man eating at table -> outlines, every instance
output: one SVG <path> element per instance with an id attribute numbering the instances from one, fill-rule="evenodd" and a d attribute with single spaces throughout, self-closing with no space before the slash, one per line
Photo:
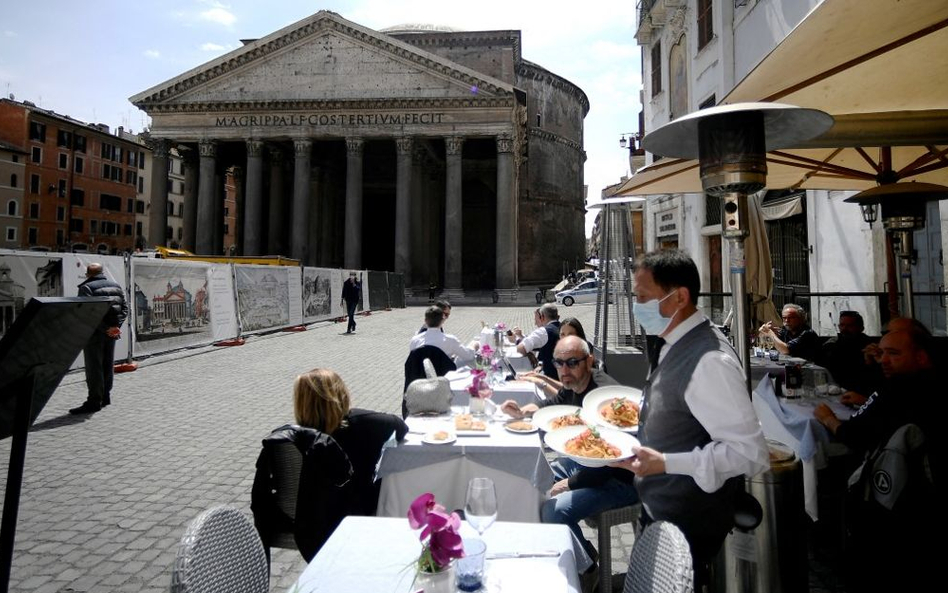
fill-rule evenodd
<path id="1" fill-rule="evenodd" d="M 588 556 L 593 559 L 598 556 L 593 545 L 585 539 L 579 526 L 579 521 L 607 510 L 636 504 L 639 498 L 633 484 L 633 475 L 626 471 L 612 467 L 586 468 L 567 458 L 560 458 L 550 464 L 557 481 L 551 489 L 551 499 L 545 502 L 541 508 L 541 521 L 548 523 L 556 523 L 568 525 Z M 577 336 L 567 336 L 559 340 L 554 351 L 553 362 L 563 386 L 555 396 L 535 404 L 528 404 L 522 407 L 512 400 L 505 401 L 500 409 L 516 418 L 530 416 L 540 408 L 552 405 L 565 405 L 582 406 L 585 396 L 598 386 L 593 379 L 593 369 L 594 359 L 590 352 L 588 342 Z M 598 574 L 594 565 L 585 567 L 584 580 Z"/>

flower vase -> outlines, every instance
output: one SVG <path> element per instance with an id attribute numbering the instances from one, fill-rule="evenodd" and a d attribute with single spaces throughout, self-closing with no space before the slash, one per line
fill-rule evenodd
<path id="1" fill-rule="evenodd" d="M 475 396 L 471 396 L 469 404 L 469 410 L 472 415 L 483 415 L 485 412 L 486 402 L 486 398 Z"/>
<path id="2" fill-rule="evenodd" d="M 447 566 L 440 571 L 434 573 L 418 571 L 416 574 L 413 590 L 422 591 L 425 593 L 455 593 L 455 570 L 453 561 Z"/>

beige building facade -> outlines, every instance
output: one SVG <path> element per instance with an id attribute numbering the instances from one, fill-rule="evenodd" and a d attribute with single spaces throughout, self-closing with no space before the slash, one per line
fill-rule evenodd
<path id="1" fill-rule="evenodd" d="M 521 58 L 519 31 L 457 32 L 406 27 L 378 33 L 327 11 L 320 12 L 130 98 L 151 116 L 155 171 L 165 171 L 172 147 L 182 152 L 182 247 L 201 253 L 221 253 L 224 248 L 224 180 L 232 174 L 235 192 L 237 252 L 247 255 L 288 255 L 311 265 L 386 270 L 405 273 L 407 286 L 439 285 L 450 293 L 494 288 L 504 297 L 522 285 L 556 278 L 562 262 L 583 255 L 582 123 L 590 105 L 577 86 Z M 152 177 L 150 227 L 167 228 L 168 180 L 156 175 Z"/>

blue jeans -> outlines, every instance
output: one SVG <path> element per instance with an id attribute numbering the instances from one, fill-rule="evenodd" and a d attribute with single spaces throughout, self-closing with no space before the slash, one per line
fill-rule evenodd
<path id="1" fill-rule="evenodd" d="M 635 504 L 639 502 L 639 497 L 634 485 L 610 477 L 602 486 L 594 488 L 582 488 L 564 492 L 543 503 L 541 507 L 541 522 L 567 524 L 575 537 L 590 558 L 596 558 L 597 554 L 592 543 L 586 540 L 579 525 L 579 521 L 603 511 Z M 581 469 L 587 469 L 567 458 L 560 458 L 550 464 L 557 480 L 566 479 Z"/>
<path id="2" fill-rule="evenodd" d="M 358 301 L 348 302 L 346 302 L 347 307 L 348 323 L 347 332 L 355 331 L 356 327 L 355 316 L 356 309 L 358 305 Z"/>

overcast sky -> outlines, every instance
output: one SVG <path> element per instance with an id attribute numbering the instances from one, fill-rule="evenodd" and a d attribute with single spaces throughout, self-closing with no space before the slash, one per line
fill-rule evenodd
<path id="1" fill-rule="evenodd" d="M 442 25 L 464 30 L 521 29 L 523 57 L 577 84 L 587 94 L 591 107 L 585 121 L 585 178 L 590 198 L 597 201 L 601 189 L 629 173 L 627 153 L 618 147 L 619 135 L 636 129 L 641 84 L 640 52 L 634 38 L 635 4 L 632 0 L 594 0 L 583 2 L 556 0 L 478 0 L 471 2 L 416 0 L 345 0 L 313 2 L 298 0 L 165 0 L 160 2 L 103 0 L 80 2 L 34 0 L 6 3 L 0 23 L 0 92 L 83 121 L 106 123 L 114 130 L 119 124 L 138 132 L 151 123 L 127 98 L 241 46 L 238 39 L 262 37 L 325 8 L 345 18 L 375 30 L 408 22 Z M 586 230 L 589 235 L 593 216 L 587 215 Z"/>

